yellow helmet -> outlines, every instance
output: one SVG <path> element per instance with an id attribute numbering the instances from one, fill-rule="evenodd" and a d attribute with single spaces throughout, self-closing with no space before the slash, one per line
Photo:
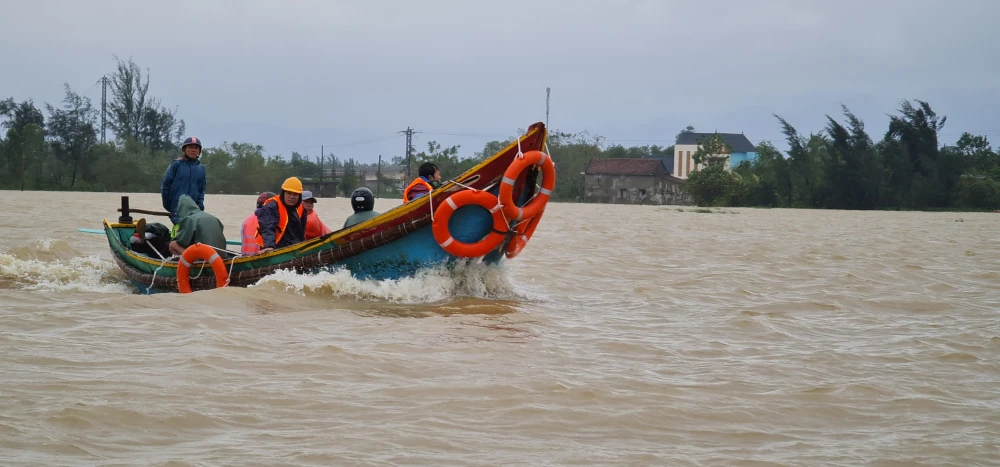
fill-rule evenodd
<path id="1" fill-rule="evenodd" d="M 296 177 L 288 177 L 284 182 L 281 187 L 283 191 L 301 194 L 303 191 L 303 185 L 301 181 Z"/>

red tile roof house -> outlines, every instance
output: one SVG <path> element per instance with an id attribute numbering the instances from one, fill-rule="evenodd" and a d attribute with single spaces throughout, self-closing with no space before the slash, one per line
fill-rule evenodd
<path id="1" fill-rule="evenodd" d="M 622 159 L 591 159 L 585 171 L 584 202 L 614 204 L 687 205 L 693 205 L 692 197 L 683 191 L 683 187 L 687 182 L 670 174 L 660 159 L 642 159 L 624 158 Z"/>

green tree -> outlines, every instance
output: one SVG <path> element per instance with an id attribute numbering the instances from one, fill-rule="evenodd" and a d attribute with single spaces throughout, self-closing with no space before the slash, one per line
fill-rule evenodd
<path id="1" fill-rule="evenodd" d="M 715 166 L 720 166 L 724 167 L 728 160 L 731 149 L 720 134 L 716 133 L 706 138 L 702 138 L 698 140 L 698 147 L 693 157 L 694 162 L 698 165 Z"/>
<path id="2" fill-rule="evenodd" d="M 738 177 L 726 169 L 720 164 L 711 164 L 703 168 L 691 173 L 684 188 L 687 193 L 691 194 L 695 203 L 700 206 L 739 205 L 736 201 L 740 198 L 741 182 Z"/>
<path id="3" fill-rule="evenodd" d="M 6 140 L 0 146 L 3 150 L 5 163 L 8 170 L 2 175 L 3 186 L 10 188 L 42 190 L 43 170 L 45 165 L 46 151 L 44 139 L 44 131 L 34 123 L 28 123 L 19 131 L 13 128 L 9 129 Z"/>
<path id="4" fill-rule="evenodd" d="M 184 121 L 176 118 L 175 113 L 162 106 L 159 99 L 149 95 L 150 80 L 147 69 L 145 76 L 140 68 L 131 58 L 124 62 L 116 56 L 117 64 L 116 70 L 109 79 L 112 95 L 108 104 L 110 117 L 109 126 L 120 139 L 135 139 L 154 150 L 174 149 L 180 141 L 185 130 Z"/>
<path id="5" fill-rule="evenodd" d="M 24 101 L 18 104 L 11 98 L 4 100 L 0 100 L 0 117 L 4 117 L 5 121 L 0 126 L 7 129 L 13 129 L 20 133 L 28 124 L 33 124 L 39 128 L 44 128 L 45 123 L 43 114 L 38 108 L 34 106 L 33 101 L 29 100 Z"/>
<path id="6" fill-rule="evenodd" d="M 80 96 L 72 91 L 69 85 L 64 84 L 65 95 L 61 109 L 45 104 L 50 116 L 48 122 L 48 132 L 50 137 L 51 145 L 57 159 L 68 165 L 70 174 L 70 188 L 75 187 L 78 176 L 81 170 L 81 165 L 85 169 L 89 168 L 87 158 L 90 154 L 92 148 L 97 142 L 97 132 L 95 126 L 97 115 L 91 104 L 89 98 Z"/>

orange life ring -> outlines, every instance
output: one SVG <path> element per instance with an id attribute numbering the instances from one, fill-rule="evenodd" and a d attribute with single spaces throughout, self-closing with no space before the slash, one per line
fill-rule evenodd
<path id="1" fill-rule="evenodd" d="M 518 221 L 534 217 L 543 210 L 552 194 L 556 180 L 556 174 L 553 161 L 550 156 L 540 151 L 529 151 L 523 154 L 523 158 L 516 158 L 505 171 L 499 190 L 499 199 L 502 205 L 504 214 L 513 221 Z M 522 172 L 530 166 L 541 166 L 543 179 L 541 187 L 537 194 L 522 207 L 517 206 L 513 198 L 513 188 L 515 182 Z"/>
<path id="2" fill-rule="evenodd" d="M 508 244 L 505 255 L 509 260 L 517 256 L 526 245 L 532 236 L 544 212 L 544 210 L 534 217 L 518 226 L 517 230 L 517 234 Z"/>
<path id="3" fill-rule="evenodd" d="M 445 251 L 455 256 L 471 258 L 484 256 L 502 244 L 505 238 L 505 233 L 508 229 L 506 221 L 502 216 L 500 203 L 494 195 L 484 191 L 461 191 L 450 196 L 435 210 L 432 230 L 435 240 Z M 481 206 L 492 213 L 493 223 L 492 231 L 481 240 L 474 243 L 465 243 L 452 238 L 449 228 L 449 222 L 452 215 L 461 207 L 470 205 Z"/>
<path id="4" fill-rule="evenodd" d="M 209 262 L 216 278 L 216 287 L 220 288 L 224 287 L 228 284 L 229 278 L 224 262 L 221 257 L 212 247 L 201 243 L 197 243 L 186 248 L 182 254 L 178 262 L 177 275 L 178 289 L 180 293 L 191 293 L 190 276 L 190 270 L 194 262 L 198 260 L 203 260 Z"/>

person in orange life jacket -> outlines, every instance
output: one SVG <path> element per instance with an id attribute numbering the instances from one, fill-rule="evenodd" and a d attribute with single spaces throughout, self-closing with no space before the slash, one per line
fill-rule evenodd
<path id="1" fill-rule="evenodd" d="M 332 232 L 318 217 L 314 210 L 314 206 L 317 200 L 313 195 L 311 191 L 305 190 L 302 194 L 302 204 L 307 215 L 307 221 L 305 229 L 305 240 L 313 239 Z"/>
<path id="2" fill-rule="evenodd" d="M 419 197 L 427 194 L 440 185 L 441 176 L 440 171 L 436 165 L 430 162 L 425 162 L 418 170 L 418 177 L 405 188 L 403 195 L 403 202 L 407 203 Z"/>
<path id="3" fill-rule="evenodd" d="M 302 242 L 305 238 L 305 227 L 308 221 L 308 215 L 304 210 L 301 201 L 301 195 L 303 188 L 301 181 L 295 177 L 290 177 L 282 184 L 280 194 L 265 201 L 263 205 L 257 212 L 259 226 L 258 243 L 261 247 L 261 253 Z"/>
<path id="4" fill-rule="evenodd" d="M 257 242 L 258 229 L 259 225 L 257 213 L 266 200 L 277 195 L 272 192 L 261 192 L 257 199 L 255 212 L 250 214 L 243 222 L 241 228 L 241 253 L 244 255 L 254 255 L 260 253 L 260 246 Z"/>

